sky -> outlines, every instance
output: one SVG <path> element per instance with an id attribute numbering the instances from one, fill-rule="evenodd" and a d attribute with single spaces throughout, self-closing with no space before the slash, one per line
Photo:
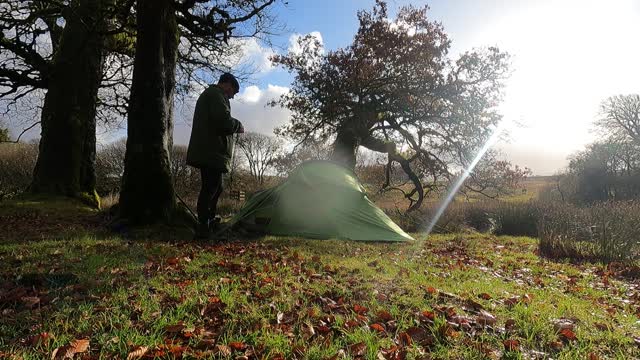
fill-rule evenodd
<path id="1" fill-rule="evenodd" d="M 527 166 L 537 175 L 552 175 L 566 166 L 568 157 L 596 138 L 591 124 L 598 116 L 599 103 L 608 97 L 619 94 L 640 93 L 640 47 L 636 45 L 640 31 L 640 0 L 577 1 L 571 0 L 459 0 L 409 1 L 391 0 L 388 7 L 393 12 L 403 4 L 429 5 L 431 18 L 442 23 L 453 44 L 449 53 L 453 57 L 475 47 L 497 46 L 512 55 L 512 74 L 504 91 L 505 99 L 499 108 L 510 130 L 508 140 L 496 145 L 508 160 L 521 166 Z M 288 6 L 278 8 L 276 13 L 288 29 L 273 39 L 274 49 L 263 48 L 263 53 L 287 52 L 296 36 L 312 33 L 321 38 L 326 49 L 332 50 L 349 45 L 358 25 L 356 14 L 359 9 L 372 9 L 374 0 L 290 0 Z M 247 130 L 271 133 L 273 128 L 287 121 L 287 110 L 265 108 L 266 101 L 286 92 L 292 77 L 282 70 L 267 66 L 248 83 L 242 84 L 243 88 L 232 104 L 232 114 L 245 123 Z M 176 142 L 188 142 L 188 125 L 176 132 Z"/>
<path id="2" fill-rule="evenodd" d="M 392 16 L 398 7 L 410 3 L 419 6 L 429 4 L 431 19 L 442 23 L 452 42 L 450 56 L 455 57 L 462 52 L 477 47 L 496 46 L 512 55 L 512 74 L 504 91 L 504 100 L 500 108 L 509 129 L 509 139 L 496 145 L 507 159 L 518 165 L 530 167 L 535 175 L 552 175 L 567 165 L 567 157 L 595 139 L 591 124 L 598 116 L 599 103 L 611 95 L 640 93 L 640 46 L 636 45 L 640 31 L 640 0 L 443 0 L 421 1 L 387 0 Z M 253 40 L 245 41 L 246 59 L 260 70 L 251 79 L 242 83 L 240 92 L 232 102 L 232 115 L 242 121 L 246 130 L 271 134 L 274 128 L 287 122 L 290 113 L 285 109 L 265 107 L 267 102 L 288 91 L 293 76 L 280 69 L 274 68 L 268 60 L 271 55 L 295 50 L 295 38 L 309 33 L 321 39 L 325 49 L 333 50 L 350 45 L 357 28 L 357 10 L 372 8 L 376 0 L 288 0 L 288 5 L 280 5 L 272 10 L 284 27 L 271 39 L 272 46 Z M 198 94 L 192 94 L 191 100 L 175 109 L 174 143 L 188 144 L 193 106 Z M 99 134 L 98 141 L 105 142 L 122 137 L 122 133 Z"/>

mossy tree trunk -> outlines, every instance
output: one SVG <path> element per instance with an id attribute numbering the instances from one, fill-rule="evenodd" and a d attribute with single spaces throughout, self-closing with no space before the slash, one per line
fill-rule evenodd
<path id="1" fill-rule="evenodd" d="M 170 222 L 176 207 L 175 195 L 170 168 L 170 150 L 172 146 L 173 119 L 173 103 L 175 84 L 175 74 L 179 34 L 175 12 L 170 0 L 137 0 L 137 39 L 133 78 L 128 117 L 128 135 L 125 159 L 125 167 L 120 198 L 120 217 L 138 225 L 162 222 Z"/>
<path id="2" fill-rule="evenodd" d="M 107 23 L 105 13 L 112 0 L 76 0 L 71 3 L 70 10 L 74 16 L 70 16 L 61 36 L 59 47 L 54 57 L 47 91 L 41 116 L 41 135 L 38 157 L 29 191 L 36 194 L 47 194 L 77 197 L 85 195 L 97 203 L 97 197 L 95 190 L 96 107 L 98 90 L 101 80 L 104 62 L 104 40 Z"/>

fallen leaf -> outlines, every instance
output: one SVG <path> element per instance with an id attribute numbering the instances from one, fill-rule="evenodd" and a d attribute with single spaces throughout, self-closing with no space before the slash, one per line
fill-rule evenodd
<path id="1" fill-rule="evenodd" d="M 609 326 L 603 323 L 594 323 L 594 325 L 598 330 L 603 331 L 609 330 Z"/>
<path id="2" fill-rule="evenodd" d="M 183 332 L 181 331 L 185 329 L 185 325 L 181 322 L 178 323 L 173 325 L 169 325 L 165 326 L 164 330 L 168 333 L 172 333 L 173 334 Z"/>
<path id="3" fill-rule="evenodd" d="M 554 321 L 554 330 L 558 332 L 565 329 L 572 330 L 574 330 L 575 326 L 574 322 L 568 319 L 558 319 Z"/>
<path id="4" fill-rule="evenodd" d="M 317 329 L 318 333 L 322 335 L 326 335 L 331 332 L 331 330 L 328 326 L 322 325 L 321 325 L 317 327 Z"/>
<path id="5" fill-rule="evenodd" d="M 87 339 L 78 339 L 80 340 L 75 340 L 68 345 L 57 348 L 52 351 L 51 359 L 72 359 L 75 355 L 88 351 L 90 341 Z"/>
<path id="6" fill-rule="evenodd" d="M 303 337 L 307 340 L 314 336 L 315 334 L 315 330 L 311 324 L 309 323 L 305 323 L 302 327 L 302 329 Z"/>
<path id="7" fill-rule="evenodd" d="M 577 337 L 573 331 L 569 329 L 561 329 L 559 333 L 561 337 L 562 338 L 571 341 L 576 340 Z"/>
<path id="8" fill-rule="evenodd" d="M 434 319 L 435 321 L 435 312 L 426 310 L 422 312 L 422 316 L 423 316 L 429 320 L 433 321 Z"/>
<path id="9" fill-rule="evenodd" d="M 231 348 L 225 345 L 217 345 L 216 348 L 217 351 L 216 352 L 221 355 L 227 357 L 231 355 Z"/>
<path id="10" fill-rule="evenodd" d="M 477 317 L 477 322 L 482 325 L 486 325 L 491 326 L 495 324 L 496 320 L 495 316 L 484 310 L 480 310 L 480 314 Z"/>
<path id="11" fill-rule="evenodd" d="M 490 295 L 486 293 L 482 293 L 478 295 L 478 297 L 484 300 L 490 300 L 492 299 L 491 295 Z"/>
<path id="12" fill-rule="evenodd" d="M 127 356 L 127 360 L 134 360 L 142 358 L 149 350 L 150 349 L 146 346 L 135 346 L 132 351 L 131 350 Z"/>
<path id="13" fill-rule="evenodd" d="M 385 329 L 381 324 L 375 323 L 371 325 L 370 326 L 371 329 L 376 331 L 380 333 L 384 333 L 385 331 Z"/>
<path id="14" fill-rule="evenodd" d="M 180 262 L 180 258 L 177 257 L 167 258 L 167 264 L 170 265 L 174 266 L 178 264 Z"/>
<path id="15" fill-rule="evenodd" d="M 406 332 L 403 332 L 399 334 L 399 343 L 403 346 L 411 346 L 412 342 L 412 339 L 410 335 Z"/>
<path id="16" fill-rule="evenodd" d="M 550 347 L 556 350 L 561 350 L 564 346 L 564 344 L 560 341 L 553 341 L 550 343 Z"/>
<path id="17" fill-rule="evenodd" d="M 394 319 L 393 318 L 391 314 L 387 311 L 382 310 L 377 313 L 378 320 L 379 319 L 384 322 L 390 321 Z"/>
<path id="18" fill-rule="evenodd" d="M 33 308 L 39 304 L 40 304 L 40 298 L 38 297 L 22 297 L 21 300 L 25 306 L 29 308 Z"/>
<path id="19" fill-rule="evenodd" d="M 231 348 L 231 349 L 237 351 L 241 351 L 245 349 L 247 345 L 242 342 L 232 342 L 227 345 Z"/>
<path id="20" fill-rule="evenodd" d="M 351 355 L 355 357 L 364 356 L 366 351 L 366 345 L 364 342 L 360 342 L 349 346 L 349 351 Z"/>
<path id="21" fill-rule="evenodd" d="M 33 347 L 42 346 L 48 346 L 48 345 L 50 341 L 51 340 L 56 338 L 51 334 L 47 332 L 45 332 L 32 336 L 27 339 L 26 343 Z"/>
<path id="22" fill-rule="evenodd" d="M 514 339 L 507 339 L 509 340 L 504 340 L 503 343 L 504 346 L 506 351 L 518 351 L 519 349 L 520 344 L 518 340 Z"/>
<path id="23" fill-rule="evenodd" d="M 368 311 L 369 310 L 365 307 L 357 304 L 355 304 L 353 309 L 355 313 L 361 315 L 365 315 Z"/>

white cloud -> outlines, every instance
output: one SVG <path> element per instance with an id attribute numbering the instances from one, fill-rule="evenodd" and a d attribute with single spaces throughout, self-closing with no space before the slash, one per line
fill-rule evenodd
<path id="1" fill-rule="evenodd" d="M 254 85 L 247 87 L 242 91 L 242 93 L 237 96 L 239 101 L 246 103 L 257 103 L 260 99 L 262 95 L 262 92 L 257 86 Z"/>
<path id="2" fill-rule="evenodd" d="M 255 38 L 250 38 L 248 39 L 243 39 L 235 40 L 241 47 L 240 53 L 242 54 L 237 61 L 239 65 L 247 65 L 256 69 L 259 74 L 269 73 L 274 67 L 270 59 L 275 53 L 272 48 L 262 46 Z"/>
<path id="3" fill-rule="evenodd" d="M 308 34 L 302 34 L 296 33 L 291 35 L 289 39 L 289 46 L 288 51 L 293 54 L 299 54 L 302 52 L 302 48 L 299 43 L 299 39 L 305 36 L 310 35 L 315 38 L 319 41 L 321 47 L 324 48 L 324 44 L 322 36 L 319 31 L 314 31 Z"/>

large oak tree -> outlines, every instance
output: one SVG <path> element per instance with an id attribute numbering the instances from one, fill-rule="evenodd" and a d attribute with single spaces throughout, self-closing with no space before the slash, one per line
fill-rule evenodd
<path id="1" fill-rule="evenodd" d="M 509 56 L 495 48 L 468 51 L 453 61 L 448 54 L 450 42 L 441 25 L 428 18 L 428 7 L 418 8 L 408 6 L 400 9 L 395 19 L 391 21 L 385 1 L 377 1 L 372 11 L 358 12 L 359 28 L 350 46 L 326 53 L 314 37 L 301 38 L 299 44 L 303 51 L 274 57 L 274 62 L 296 75 L 290 92 L 271 104 L 286 107 L 292 111 L 292 120 L 279 132 L 300 141 L 317 138 L 333 141 L 333 150 L 330 158 L 351 168 L 356 164 L 357 148 L 361 146 L 388 155 L 388 170 L 398 166 L 403 170 L 413 186 L 405 195 L 411 202 L 410 211 L 419 208 L 426 193 L 441 186 L 444 180 L 452 178 L 473 159 L 501 119 L 496 107 L 501 100 L 501 90 L 508 73 Z M 512 170 L 510 166 L 493 168 Z"/>
<path id="2" fill-rule="evenodd" d="M 235 35 L 253 36 L 262 29 L 268 16 L 266 9 L 277 0 L 230 1 L 222 3 L 198 0 L 137 0 L 137 34 L 133 78 L 127 125 L 128 132 L 124 174 L 120 199 L 120 218 L 132 224 L 151 224 L 159 221 L 172 222 L 177 209 L 171 171 L 170 151 L 172 144 L 174 95 L 176 87 L 176 68 L 180 52 L 180 40 L 186 36 L 203 44 L 210 44 L 209 48 L 214 52 L 225 51 L 225 45 L 234 34 L 235 28 L 241 25 L 249 31 Z"/>

